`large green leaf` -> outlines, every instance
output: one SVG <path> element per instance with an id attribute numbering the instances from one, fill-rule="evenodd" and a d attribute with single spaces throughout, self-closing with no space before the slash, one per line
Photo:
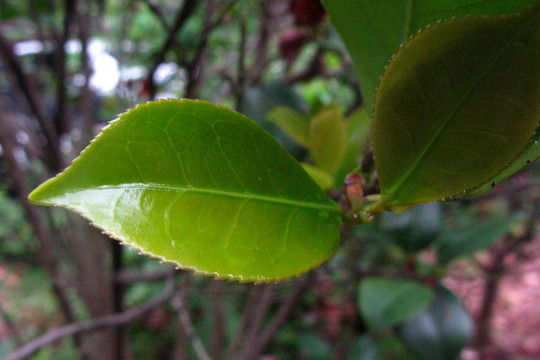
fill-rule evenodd
<path id="1" fill-rule="evenodd" d="M 488 180 L 503 169 L 520 154 L 534 133 L 540 116 L 540 2 L 522 14 L 505 17 L 469 17 L 438 24 L 427 29 L 416 36 L 400 50 L 390 63 L 380 84 L 374 109 L 373 149 L 382 192 L 381 207 L 388 207 L 440 200 L 457 195 Z"/>
<path id="2" fill-rule="evenodd" d="M 433 297 L 433 293 L 430 288 L 425 285 L 415 281 L 400 279 L 390 279 L 373 277 L 363 280 L 359 287 L 358 294 L 358 305 L 361 312 L 368 325 L 371 329 L 375 329 L 395 325 L 416 314 L 430 303 Z"/>
<path id="3" fill-rule="evenodd" d="M 201 101 L 181 100 L 167 100 L 141 105 L 122 115 L 105 129 L 66 171 L 43 184 L 29 196 L 35 204 L 64 206 L 79 213 L 120 241 L 145 253 L 202 273 L 246 281 L 260 282 L 289 278 L 320 264 L 334 254 L 339 239 L 340 209 L 311 179 L 294 159 L 268 134 L 247 118 L 233 111 Z"/>
<path id="4" fill-rule="evenodd" d="M 467 195 L 478 195 L 488 191 L 526 166 L 540 157 L 540 128 L 537 129 L 535 134 L 525 149 L 516 160 L 512 161 L 504 170 L 475 189 L 467 191 Z"/>
<path id="5" fill-rule="evenodd" d="M 448 20 L 454 17 L 461 17 L 469 15 L 501 15 L 519 12 L 534 0 L 394 0 L 323 0 L 331 21 L 340 34 L 351 56 L 359 80 L 367 110 L 371 112 L 377 87 L 384 70 L 390 59 L 398 50 L 399 46 L 407 41 L 412 34 L 439 20 Z"/>

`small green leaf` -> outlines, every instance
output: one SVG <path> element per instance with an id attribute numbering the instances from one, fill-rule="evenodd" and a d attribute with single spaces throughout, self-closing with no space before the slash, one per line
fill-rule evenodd
<path id="1" fill-rule="evenodd" d="M 520 15 L 501 17 L 464 18 L 435 25 L 420 33 L 402 48 L 388 66 L 377 93 L 372 137 L 375 162 L 380 182 L 382 197 L 380 207 L 384 208 L 439 200 L 455 196 L 490 179 L 520 154 L 534 133 L 540 114 L 540 2 Z"/>
<path id="2" fill-rule="evenodd" d="M 324 190 L 328 190 L 334 186 L 334 180 L 331 175 L 322 169 L 307 163 L 300 163 L 304 169 L 317 184 Z"/>
<path id="3" fill-rule="evenodd" d="M 479 250 L 485 249 L 498 239 L 499 239 L 507 233 L 513 220 L 512 218 L 497 218 L 481 223 L 474 222 L 465 228 L 449 229 L 445 230 L 436 241 L 435 246 L 437 250 L 438 261 L 442 264 L 446 264 L 455 259 L 463 256 L 470 255 Z"/>
<path id="4" fill-rule="evenodd" d="M 359 80 L 366 109 L 371 114 L 376 91 L 380 79 L 391 56 L 397 52 L 401 44 L 405 43 L 411 36 L 428 25 L 440 20 L 447 20 L 472 15 L 504 15 L 519 12 L 535 0 L 391 0 L 322 0 L 329 15 L 330 20 L 339 32 L 351 56 Z"/>
<path id="5" fill-rule="evenodd" d="M 474 332 L 474 325 L 467 311 L 457 298 L 448 290 L 441 286 L 436 291 L 434 300 L 429 307 L 424 310 L 414 317 L 409 319 L 399 326 L 397 333 L 410 351 L 415 355 L 418 360 L 453 360 L 457 359 L 461 351 L 471 338 Z"/>
<path id="6" fill-rule="evenodd" d="M 346 151 L 347 139 L 346 126 L 340 114 L 340 110 L 337 106 L 333 106 L 322 111 L 313 117 L 309 126 L 309 134 L 310 150 L 317 165 L 324 170 L 332 174 L 337 170 L 342 163 Z"/>
<path id="7" fill-rule="evenodd" d="M 167 100 L 140 105 L 122 115 L 105 129 L 67 170 L 42 185 L 31 193 L 30 200 L 35 204 L 64 206 L 79 213 L 120 241 L 145 253 L 199 272 L 225 278 L 259 282 L 283 279 L 298 275 L 318 265 L 333 255 L 339 242 L 340 208 L 311 179 L 294 159 L 268 134 L 247 118 L 233 111 L 201 101 L 181 100 Z"/>
<path id="8" fill-rule="evenodd" d="M 415 281 L 400 279 L 372 278 L 368 278 L 363 280 L 359 287 L 359 308 L 370 329 L 376 329 L 391 326 L 401 322 L 414 315 L 420 311 L 431 302 L 433 295 L 432 290 L 427 286 Z"/>
<path id="9" fill-rule="evenodd" d="M 537 129 L 535 134 L 527 146 L 517 159 L 513 160 L 507 167 L 494 177 L 490 179 L 482 185 L 470 191 L 467 191 L 467 195 L 478 195 L 486 192 L 516 173 L 529 164 L 536 160 L 540 157 L 540 128 Z"/>
<path id="10" fill-rule="evenodd" d="M 267 115 L 268 120 L 279 126 L 285 133 L 304 147 L 309 147 L 308 132 L 309 122 L 307 118 L 298 112 L 288 107 L 279 106 L 270 111 Z"/>
<path id="11" fill-rule="evenodd" d="M 342 184 L 347 174 L 348 174 L 357 168 L 359 155 L 368 145 L 371 127 L 371 120 L 365 108 L 361 108 L 350 115 L 345 119 L 347 132 L 347 142 L 346 151 L 341 165 L 335 172 L 334 174 L 335 184 Z"/>

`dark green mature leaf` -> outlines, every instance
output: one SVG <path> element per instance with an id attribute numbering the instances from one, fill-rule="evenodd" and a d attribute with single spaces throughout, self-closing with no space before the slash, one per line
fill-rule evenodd
<path id="1" fill-rule="evenodd" d="M 449 229 L 443 232 L 437 240 L 435 246 L 437 250 L 438 261 L 442 264 L 447 264 L 451 261 L 459 257 L 470 255 L 479 250 L 485 249 L 498 239 L 499 239 L 507 233 L 513 220 L 512 218 L 497 218 L 481 223 L 474 222 L 465 228 L 457 229 Z"/>
<path id="2" fill-rule="evenodd" d="M 351 56 L 359 79 L 366 108 L 371 113 L 377 86 L 390 57 L 398 51 L 399 46 L 407 41 L 409 37 L 428 25 L 440 20 L 448 20 L 454 17 L 461 17 L 469 15 L 502 15 L 519 12 L 528 5 L 532 4 L 534 0 L 394 0 L 323 0 L 333 25 L 337 28 Z"/>
<path id="3" fill-rule="evenodd" d="M 66 171 L 43 184 L 29 196 L 35 204 L 63 206 L 78 212 L 117 239 L 145 253 L 202 273 L 246 281 L 268 281 L 289 278 L 320 264 L 334 254 L 339 239 L 340 209 L 311 179 L 294 159 L 268 134 L 247 118 L 233 111 L 201 101 L 181 100 L 166 100 L 138 106 L 110 124 Z"/>
<path id="4" fill-rule="evenodd" d="M 380 205 L 388 207 L 440 200 L 457 195 L 488 180 L 503 169 L 519 155 L 534 133 L 540 114 L 540 2 L 519 16 L 465 18 L 438 24 L 420 33 L 402 48 L 390 63 L 378 89 L 372 138 L 376 166 L 380 181 L 382 197 Z"/>
<path id="5" fill-rule="evenodd" d="M 364 279 L 359 287 L 359 294 L 358 305 L 361 312 L 368 325 L 371 329 L 375 329 L 394 325 L 416 314 L 431 302 L 433 293 L 429 287 L 418 282 L 401 279 L 371 278 Z"/>
<path id="6" fill-rule="evenodd" d="M 490 179 L 477 188 L 467 192 L 467 195 L 478 195 L 486 192 L 516 173 L 523 168 L 540 157 L 540 128 L 538 128 L 535 134 L 525 149 L 516 160 L 512 161 L 508 167 L 494 177 Z"/>
<path id="7" fill-rule="evenodd" d="M 474 332 L 474 325 L 467 311 L 455 296 L 448 290 L 441 286 L 436 291 L 436 295 L 434 300 L 429 307 L 424 310 L 414 317 L 409 319 L 399 326 L 397 330 L 398 334 L 409 350 L 415 355 L 418 360 L 453 360 L 457 359 L 461 351 L 471 338 Z"/>

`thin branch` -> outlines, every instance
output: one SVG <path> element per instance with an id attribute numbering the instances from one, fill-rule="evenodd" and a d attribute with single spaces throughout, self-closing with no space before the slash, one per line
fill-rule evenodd
<path id="1" fill-rule="evenodd" d="M 51 345 L 65 338 L 70 337 L 85 332 L 95 331 L 105 328 L 114 327 L 131 322 L 147 313 L 166 302 L 172 297 L 175 287 L 174 279 L 170 278 L 165 288 L 162 293 L 149 302 L 119 314 L 110 315 L 98 318 L 82 323 L 75 323 L 65 326 L 51 329 L 41 336 L 10 353 L 4 360 L 21 360 L 30 356 L 46 346 Z"/>
<path id="2" fill-rule="evenodd" d="M 268 49 L 270 37 L 270 28 L 271 12 L 269 8 L 272 4 L 271 2 L 263 2 L 259 3 L 261 8 L 260 31 L 259 38 L 257 42 L 257 46 L 255 50 L 255 62 L 252 67 L 250 77 L 250 84 L 251 86 L 260 84 L 264 71 L 269 64 L 268 53 Z"/>
<path id="3" fill-rule="evenodd" d="M 297 281 L 295 289 L 279 308 L 269 324 L 261 335 L 257 336 L 256 340 L 245 354 L 245 359 L 256 359 L 260 353 L 262 353 L 289 317 L 295 304 L 296 304 L 302 293 L 308 287 L 311 282 L 311 276 L 309 275 L 303 278 L 302 278 Z"/>
<path id="4" fill-rule="evenodd" d="M 152 66 L 149 71 L 148 78 L 150 86 L 149 92 L 151 98 L 154 98 L 156 91 L 156 86 L 153 79 L 156 71 L 160 64 L 164 62 L 167 53 L 174 44 L 177 35 L 187 20 L 195 10 L 196 4 L 196 0 L 185 0 L 183 6 L 179 9 L 174 24 L 169 31 L 167 37 L 160 50 L 156 55 Z"/>
<path id="5" fill-rule="evenodd" d="M 56 80 L 57 84 L 56 95 L 56 119 L 55 123 L 58 135 L 68 131 L 67 118 L 67 89 L 65 84 L 67 75 L 66 62 L 66 56 L 65 45 L 69 39 L 70 27 L 72 19 L 77 16 L 76 12 L 77 0 L 64 0 L 64 11 L 63 26 L 61 35 L 56 38 L 56 53 L 54 66 L 56 73 Z"/>
<path id="6" fill-rule="evenodd" d="M 246 304 L 242 313 L 242 317 L 238 326 L 236 330 L 232 341 L 228 351 L 230 356 L 227 356 L 228 359 L 233 358 L 232 355 L 235 354 L 236 350 L 242 343 L 243 338 L 249 325 L 251 318 L 253 317 L 260 298 L 262 287 L 257 285 L 252 285 Z"/>
<path id="7" fill-rule="evenodd" d="M 21 341 L 15 325 L 11 319 L 11 318 L 7 312 L 2 308 L 1 303 L 0 305 L 0 319 L 4 324 L 5 325 L 8 332 L 8 334 L 13 340 L 17 346 L 21 346 Z"/>
<path id="8" fill-rule="evenodd" d="M 84 84 L 81 91 L 81 95 L 79 103 L 82 114 L 81 138 L 79 143 L 75 145 L 78 151 L 82 150 L 86 145 L 88 140 L 86 137 L 91 135 L 92 127 L 94 123 L 92 113 L 92 92 L 90 89 L 90 79 L 92 72 L 88 51 L 88 47 L 91 34 L 90 27 L 90 23 L 91 19 L 89 14 L 88 3 L 86 2 L 80 2 L 76 13 L 78 21 L 79 33 L 79 37 L 81 44 L 81 65 L 84 78 Z"/>
<path id="9" fill-rule="evenodd" d="M 153 4 L 150 0 L 142 0 L 142 1 L 158 19 L 162 26 L 166 31 L 169 30 L 169 25 L 168 25 L 164 15 L 157 5 Z"/>
<path id="10" fill-rule="evenodd" d="M 235 95 L 236 101 L 236 105 L 235 107 L 237 111 L 240 111 L 243 105 L 244 93 L 244 89 L 246 81 L 245 66 L 245 57 L 247 37 L 247 28 L 245 16 L 240 19 L 240 37 L 238 53 L 237 76 L 237 81 L 234 87 L 233 87 Z"/>
<path id="11" fill-rule="evenodd" d="M 67 321 L 74 321 L 75 318 L 65 291 L 64 281 L 58 269 L 58 261 L 52 243 L 52 239 L 43 222 L 39 209 L 31 204 L 28 199 L 29 189 L 26 178 L 20 168 L 18 163 L 13 154 L 15 149 L 13 134 L 9 133 L 10 126 L 9 125 L 10 118 L 8 114 L 0 113 L 0 144 L 3 149 L 4 159 L 8 166 L 8 174 L 15 188 L 17 197 L 24 209 L 28 221 L 32 227 L 34 233 L 39 241 L 40 245 L 39 260 L 42 267 L 50 274 L 52 283 L 52 289 L 56 296 L 59 302 L 64 315 Z"/>
<path id="12" fill-rule="evenodd" d="M 244 332 L 241 337 L 242 341 L 242 345 L 236 353 L 231 356 L 231 359 L 248 359 L 245 355 L 249 350 L 251 346 L 256 340 L 256 338 L 268 311 L 272 302 L 272 298 L 274 287 L 273 283 L 266 285 L 259 285 L 262 290 L 258 299 L 252 315 L 250 317 Z"/>
<path id="13" fill-rule="evenodd" d="M 215 280 L 210 282 L 209 287 L 210 287 L 211 299 L 210 304 L 213 321 L 211 338 L 210 339 L 210 353 L 213 359 L 218 360 L 223 358 L 223 350 L 226 345 L 226 333 L 227 313 L 225 307 L 225 302 L 223 298 L 224 282 L 220 280 Z"/>
<path id="14" fill-rule="evenodd" d="M 187 337 L 190 341 L 199 360 L 212 360 L 208 354 L 201 340 L 195 331 L 195 330 L 189 315 L 189 311 L 186 306 L 185 301 L 185 295 L 187 290 L 188 289 L 184 288 L 177 294 L 173 300 L 173 305 L 178 314 L 179 319 L 182 326 Z"/>
<path id="15" fill-rule="evenodd" d="M 23 70 L 20 62 L 13 50 L 13 46 L 9 40 L 4 36 L 0 27 L 0 57 L 9 71 L 13 76 L 12 80 L 14 87 L 19 87 L 24 95 L 29 105 L 31 111 L 39 123 L 48 143 L 47 152 L 47 156 L 48 162 L 52 169 L 57 170 L 61 169 L 61 157 L 59 141 L 56 131 L 51 121 L 47 116 L 44 108 L 40 100 L 40 96 L 31 77 L 25 74 Z"/>

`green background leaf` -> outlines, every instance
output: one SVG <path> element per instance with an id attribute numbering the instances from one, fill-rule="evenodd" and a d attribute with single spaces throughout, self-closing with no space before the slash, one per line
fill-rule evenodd
<path id="1" fill-rule="evenodd" d="M 333 106 L 320 112 L 311 119 L 308 132 L 310 145 L 309 147 L 316 164 L 325 171 L 332 173 L 341 165 L 347 149 L 347 138 L 346 125 L 341 116 L 338 106 Z"/>
<path id="2" fill-rule="evenodd" d="M 64 173 L 43 184 L 29 196 L 35 204 L 64 206 L 79 213 L 119 240 L 146 253 L 202 273 L 246 281 L 267 281 L 288 278 L 304 272 L 326 260 L 334 254 L 339 240 L 340 209 L 311 179 L 294 159 L 268 134 L 247 118 L 233 111 L 201 101 L 181 100 L 166 100 L 138 106 L 111 123 Z"/>
<path id="3" fill-rule="evenodd" d="M 279 126 L 285 133 L 301 145 L 305 147 L 309 147 L 308 130 L 309 124 L 309 120 L 304 116 L 298 112 L 290 108 L 282 106 L 278 106 L 270 111 L 267 115 L 268 120 Z"/>
<path id="4" fill-rule="evenodd" d="M 474 333 L 474 325 L 467 311 L 455 296 L 447 289 L 441 286 L 436 291 L 435 298 L 428 308 L 427 308 L 414 317 L 409 319 L 399 326 L 397 330 L 398 334 L 409 350 L 415 355 L 418 360 L 453 360 L 457 359 L 461 351 L 471 338 Z"/>
<path id="5" fill-rule="evenodd" d="M 504 218 L 497 218 L 481 223 L 476 221 L 463 228 L 457 228 L 447 229 L 441 233 L 435 244 L 437 251 L 437 255 L 438 261 L 442 264 L 447 264 L 453 260 L 460 257 L 473 254 L 475 252 L 487 248 L 495 241 L 505 235 L 508 231 L 511 224 L 514 220 L 511 218 L 506 217 Z"/>
<path id="6" fill-rule="evenodd" d="M 361 282 L 359 289 L 359 295 L 358 304 L 361 312 L 368 325 L 371 329 L 375 329 L 394 325 L 414 315 L 428 305 L 432 299 L 433 293 L 429 287 L 418 282 L 402 279 L 368 278 Z"/>
<path id="7" fill-rule="evenodd" d="M 520 153 L 534 133 L 540 113 L 540 57 L 538 51 L 540 47 L 540 5 L 519 16 L 464 18 L 435 25 L 420 33 L 402 48 L 390 63 L 378 89 L 372 135 L 375 163 L 380 181 L 382 196 L 381 203 L 387 207 L 441 200 L 461 193 L 488 180 L 503 169 Z"/>
<path id="8" fill-rule="evenodd" d="M 411 36 L 421 29 L 440 20 L 448 20 L 454 17 L 461 17 L 469 15 L 502 15 L 519 12 L 528 5 L 532 4 L 534 0 L 442 0 L 438 1 L 426 0 L 322 0 L 329 14 L 330 20 L 340 34 L 351 56 L 359 80 L 366 109 L 371 113 L 377 87 L 384 70 L 390 59 L 398 50 L 401 44 L 405 43 Z"/>

